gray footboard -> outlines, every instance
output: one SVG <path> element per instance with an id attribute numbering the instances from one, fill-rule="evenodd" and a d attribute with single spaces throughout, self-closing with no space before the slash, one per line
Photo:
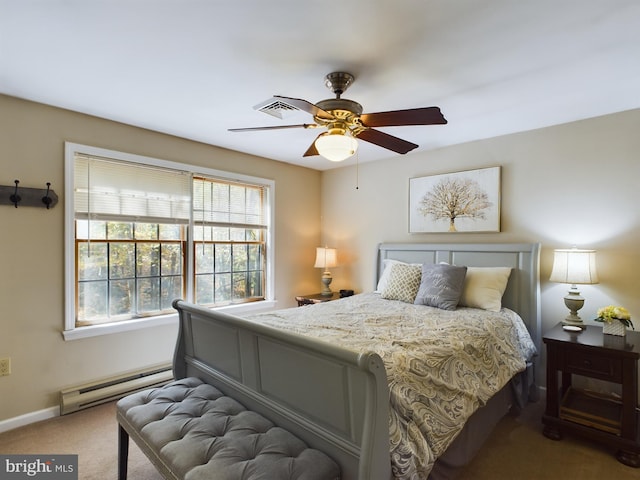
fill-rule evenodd
<path id="1" fill-rule="evenodd" d="M 306 337 L 279 330 L 177 300 L 172 304 L 179 311 L 180 331 L 174 359 L 174 373 L 177 378 L 195 376 L 215 386 L 223 392 L 303 439 L 308 445 L 328 454 L 341 466 L 343 480 L 388 480 L 390 475 L 389 432 L 389 394 L 383 362 L 377 354 L 370 352 L 360 354 Z"/>

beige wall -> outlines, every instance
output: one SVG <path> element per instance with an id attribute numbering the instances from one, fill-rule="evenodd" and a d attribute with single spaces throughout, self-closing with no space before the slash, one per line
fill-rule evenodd
<path id="1" fill-rule="evenodd" d="M 0 358 L 11 357 L 12 375 L 0 378 L 0 421 L 57 405 L 60 388 L 171 360 L 177 327 L 162 327 L 65 342 L 62 338 L 64 303 L 63 287 L 64 273 L 64 142 L 69 141 L 88 145 L 273 179 L 276 184 L 275 226 L 276 292 L 279 307 L 294 306 L 294 295 L 319 289 L 318 273 L 311 267 L 320 237 L 319 224 L 320 172 L 246 155 L 150 131 L 0 95 L 0 185 L 13 185 L 14 178 L 20 180 L 20 186 L 42 188 L 50 181 L 61 202 L 53 209 L 26 207 L 0 206 Z"/>
<path id="2" fill-rule="evenodd" d="M 358 291 L 371 290 L 374 284 L 376 244 L 382 242 L 537 242 L 542 243 L 541 276 L 543 331 L 550 328 L 567 315 L 562 298 L 566 294 L 567 286 L 548 282 L 554 249 L 574 246 L 597 249 L 600 284 L 583 286 L 581 290 L 587 301 L 580 314 L 585 320 L 594 318 L 597 308 L 609 304 L 623 305 L 629 309 L 640 331 L 640 195 L 640 109 L 579 122 L 454 146 L 435 151 L 398 156 L 390 161 L 359 164 L 359 189 L 355 189 L 355 166 L 325 172 L 322 179 L 322 223 L 323 241 L 339 250 L 344 266 L 334 269 L 334 285 L 339 288 L 351 287 Z M 502 166 L 501 233 L 408 234 L 408 187 L 410 178 L 486 167 Z M 394 130 L 401 137 L 402 129 Z"/>
<path id="3" fill-rule="evenodd" d="M 584 319 L 592 318 L 599 306 L 611 303 L 627 306 L 634 318 L 640 317 L 640 298 L 637 294 L 640 277 L 640 226 L 639 199 L 640 110 L 530 132 L 485 140 L 434 151 L 397 156 L 388 161 L 359 164 L 359 190 L 354 166 L 322 173 L 234 152 L 125 125 L 0 95 L 0 185 L 12 185 L 15 178 L 25 187 L 44 187 L 49 180 L 62 201 L 54 210 L 0 206 L 0 358 L 12 357 L 12 375 L 0 378 L 0 421 L 58 404 L 57 393 L 63 387 L 170 360 L 174 345 L 176 327 L 166 327 L 65 342 L 62 338 L 63 314 L 63 273 L 64 140 L 89 145 L 274 179 L 276 183 L 276 294 L 280 307 L 293 306 L 293 295 L 318 289 L 318 273 L 311 267 L 318 242 L 339 248 L 339 258 L 343 265 L 333 270 L 332 289 L 372 290 L 374 282 L 376 245 L 380 242 L 541 242 L 542 309 L 544 328 L 550 328 L 566 314 L 562 301 L 567 287 L 548 282 L 553 249 L 575 246 L 597 249 L 600 284 L 581 288 L 588 301 L 581 312 Z M 408 234 L 408 178 L 498 165 L 502 167 L 502 233 L 468 234 Z"/>

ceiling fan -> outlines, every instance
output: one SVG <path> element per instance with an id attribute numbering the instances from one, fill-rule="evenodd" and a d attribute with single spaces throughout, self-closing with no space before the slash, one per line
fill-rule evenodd
<path id="1" fill-rule="evenodd" d="M 372 127 L 447 124 L 438 106 L 373 113 L 362 113 L 362 106 L 354 101 L 340 97 L 354 81 L 354 76 L 344 72 L 332 72 L 325 77 L 325 84 L 336 96 L 336 98 L 323 100 L 314 104 L 305 100 L 275 95 L 270 99 L 255 106 L 254 109 L 282 118 L 282 111 L 301 110 L 312 115 L 315 123 L 290 125 L 238 128 L 228 129 L 233 132 L 296 128 L 326 128 L 327 131 L 320 134 L 303 155 L 304 157 L 319 155 L 333 161 L 342 161 L 356 153 L 358 144 L 356 138 L 399 153 L 404 154 L 418 147 L 418 145 L 375 129 Z"/>

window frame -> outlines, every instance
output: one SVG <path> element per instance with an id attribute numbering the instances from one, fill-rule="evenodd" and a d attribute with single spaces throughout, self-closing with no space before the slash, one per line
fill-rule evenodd
<path id="1" fill-rule="evenodd" d="M 219 179 L 233 182 L 264 186 L 266 207 L 266 263 L 264 300 L 223 306 L 213 308 L 235 314 L 264 311 L 272 309 L 276 306 L 274 282 L 274 246 L 275 230 L 274 226 L 275 180 L 234 173 L 172 161 L 69 142 L 65 142 L 65 304 L 63 338 L 69 340 L 166 325 L 174 325 L 177 321 L 177 313 L 173 313 L 134 319 L 87 326 L 76 326 L 76 260 L 74 172 L 76 154 L 83 154 L 145 165 L 184 171 L 192 175 Z M 193 210 L 191 208 L 186 255 L 186 300 L 191 301 L 194 297 L 194 248 L 195 244 L 193 233 Z"/>

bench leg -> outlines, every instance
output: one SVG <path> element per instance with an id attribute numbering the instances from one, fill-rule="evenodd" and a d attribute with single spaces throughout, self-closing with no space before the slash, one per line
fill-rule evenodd
<path id="1" fill-rule="evenodd" d="M 118 480 L 126 480 L 127 478 L 128 457 L 129 447 L 129 436 L 125 429 L 119 424 L 118 449 Z"/>

